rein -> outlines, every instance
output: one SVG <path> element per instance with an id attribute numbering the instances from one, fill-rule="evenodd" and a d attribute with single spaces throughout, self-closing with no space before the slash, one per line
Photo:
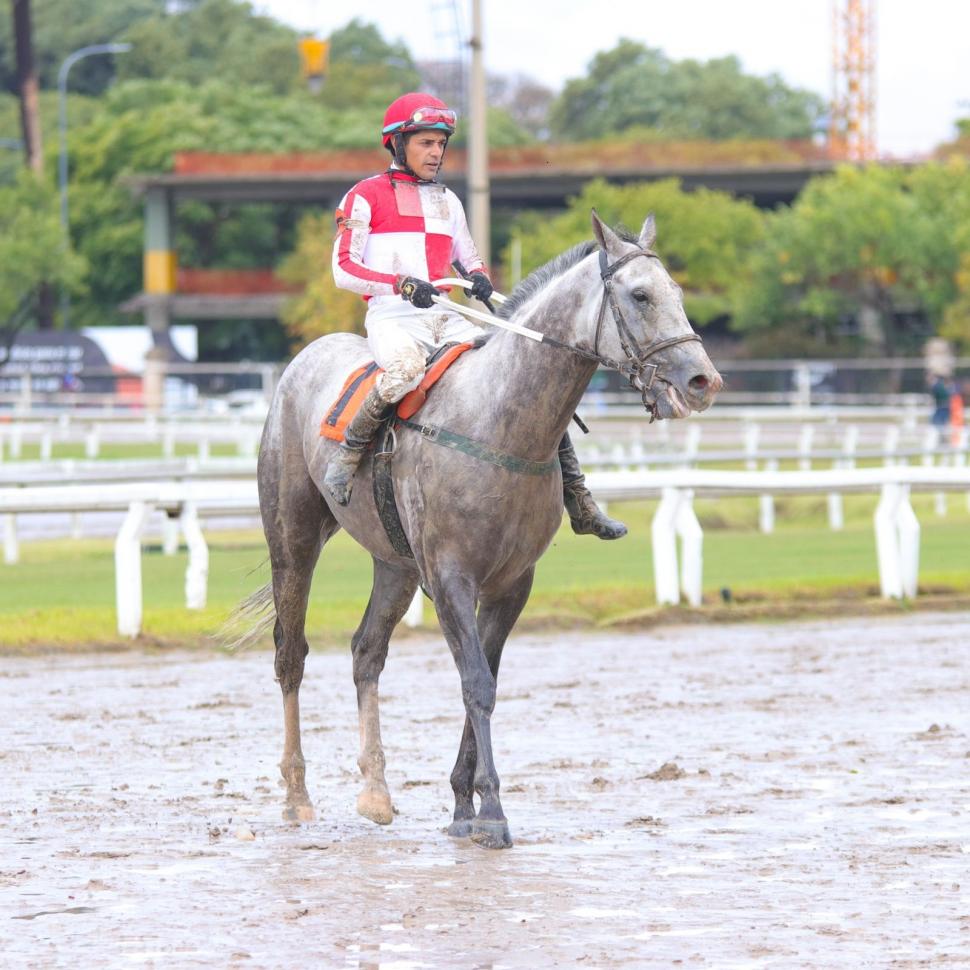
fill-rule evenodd
<path id="1" fill-rule="evenodd" d="M 649 250 L 638 249 L 621 257 L 611 264 L 607 263 L 606 253 L 602 248 L 599 252 L 600 275 L 604 285 L 604 291 L 597 318 L 597 323 L 592 351 L 544 335 L 542 341 L 586 359 L 597 362 L 627 378 L 632 387 L 640 393 L 644 406 L 651 414 L 651 422 L 656 418 L 656 403 L 659 396 L 659 390 L 648 396 L 653 389 L 654 381 L 658 379 L 665 384 L 670 384 L 660 373 L 660 364 L 648 363 L 649 358 L 663 350 L 683 343 L 695 341 L 701 342 L 700 336 L 693 332 L 656 341 L 643 349 L 630 329 L 617 302 L 613 287 L 613 274 L 628 262 L 637 257 L 660 258 L 657 254 Z M 625 363 L 601 355 L 598 351 L 606 305 L 609 305 L 617 330 L 621 346 L 627 358 Z"/>

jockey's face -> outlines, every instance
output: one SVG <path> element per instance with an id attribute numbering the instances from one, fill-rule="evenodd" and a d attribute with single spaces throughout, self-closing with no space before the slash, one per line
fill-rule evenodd
<path id="1" fill-rule="evenodd" d="M 447 135 L 443 131 L 429 130 L 419 130 L 405 140 L 405 158 L 408 166 L 420 179 L 433 180 L 437 174 L 441 164 L 447 140 Z"/>

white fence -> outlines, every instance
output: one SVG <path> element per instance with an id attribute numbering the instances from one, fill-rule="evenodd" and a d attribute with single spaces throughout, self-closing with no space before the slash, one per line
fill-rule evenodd
<path id="1" fill-rule="evenodd" d="M 704 534 L 692 508 L 695 495 L 747 495 L 877 492 L 882 493 L 875 517 L 875 537 L 882 595 L 890 599 L 916 596 L 919 558 L 919 524 L 909 502 L 910 489 L 969 491 L 970 469 L 966 466 L 938 467 L 883 466 L 878 468 L 777 471 L 722 471 L 698 469 L 594 472 L 587 479 L 592 491 L 603 501 L 661 497 L 652 525 L 653 552 L 657 602 L 678 603 L 682 597 L 694 606 L 701 603 Z M 0 515 L 4 524 L 5 560 L 9 566 L 18 561 L 15 515 L 31 512 L 125 511 L 125 516 L 115 544 L 116 600 L 119 634 L 133 638 L 140 633 L 142 616 L 141 539 L 149 513 L 156 507 L 178 522 L 187 542 L 189 556 L 185 585 L 187 609 L 205 607 L 208 575 L 208 549 L 199 523 L 200 515 L 255 514 L 259 506 L 255 481 L 201 479 L 192 481 L 0 487 Z M 424 604 L 419 592 L 405 618 L 410 625 L 419 625 Z"/>

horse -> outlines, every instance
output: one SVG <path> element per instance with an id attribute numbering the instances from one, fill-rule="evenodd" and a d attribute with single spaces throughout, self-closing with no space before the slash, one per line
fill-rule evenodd
<path id="1" fill-rule="evenodd" d="M 270 556 L 271 582 L 248 600 L 266 607 L 265 625 L 274 624 L 275 671 L 283 697 L 284 743 L 280 767 L 286 788 L 285 818 L 299 822 L 316 817 L 306 786 L 306 765 L 301 746 L 299 696 L 306 655 L 305 620 L 312 575 L 323 546 L 342 527 L 373 557 L 373 587 L 366 610 L 351 642 L 360 731 L 359 767 L 363 780 L 356 811 L 377 824 L 390 824 L 393 815 L 380 732 L 378 685 L 392 634 L 420 586 L 430 597 L 460 676 L 466 718 L 451 779 L 455 808 L 447 833 L 493 849 L 512 845 L 493 756 L 490 725 L 503 646 L 528 599 L 536 563 L 561 526 L 563 499 L 557 449 L 592 375 L 601 364 L 627 376 L 653 419 L 681 418 L 708 407 L 723 383 L 683 311 L 682 293 L 652 248 L 657 230 L 650 214 L 637 237 L 609 227 L 592 211 L 593 239 L 574 247 L 524 279 L 498 312 L 508 321 L 542 333 L 542 343 L 505 330 L 496 331 L 481 348 L 462 355 L 441 378 L 418 415 L 422 425 L 397 426 L 392 476 L 399 519 L 412 554 L 396 549 L 381 521 L 373 493 L 373 458 L 362 459 L 350 503 L 344 508 L 329 498 L 322 482 L 336 444 L 318 435 L 321 420 L 351 371 L 371 360 L 365 340 L 348 332 L 325 335 L 308 345 L 288 364 L 276 388 L 262 435 L 257 472 L 261 515 Z M 470 447 L 442 447 L 446 438 Z"/>

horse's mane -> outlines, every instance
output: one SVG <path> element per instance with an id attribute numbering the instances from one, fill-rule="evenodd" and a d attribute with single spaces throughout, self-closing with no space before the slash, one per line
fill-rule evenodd
<path id="1" fill-rule="evenodd" d="M 598 244 L 593 240 L 586 240 L 575 245 L 532 272 L 517 284 L 497 312 L 499 317 L 510 320 L 521 306 L 527 302 L 550 283 L 597 250 Z M 627 242 L 636 242 L 638 237 L 623 226 L 617 226 L 614 230 L 621 239 Z"/>

